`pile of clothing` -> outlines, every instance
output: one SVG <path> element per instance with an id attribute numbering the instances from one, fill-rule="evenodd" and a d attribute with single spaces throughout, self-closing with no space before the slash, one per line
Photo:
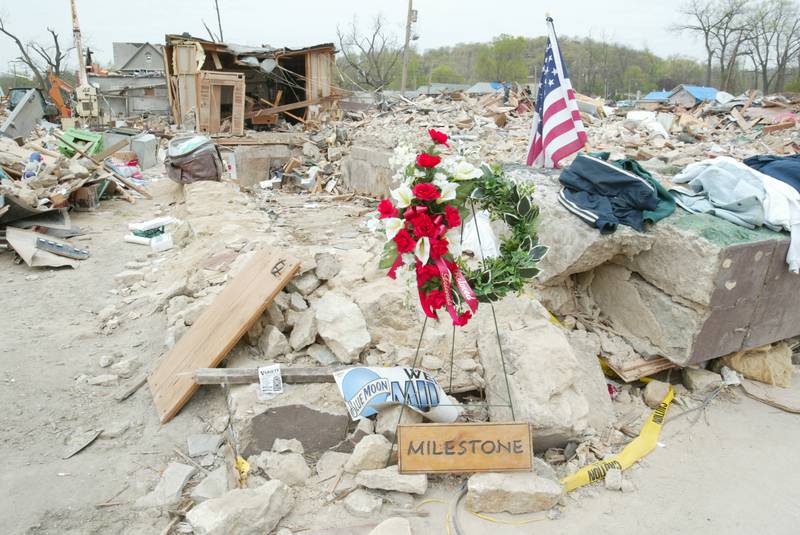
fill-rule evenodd
<path id="1" fill-rule="evenodd" d="M 651 224 L 670 215 L 675 209 L 675 202 L 667 190 L 634 160 L 625 159 L 608 162 L 609 153 L 595 153 L 591 154 L 579 154 L 570 166 L 561 173 L 559 179 L 563 187 L 559 194 L 559 200 L 565 208 L 604 234 L 614 232 L 619 224 L 625 224 L 641 232 L 647 223 Z"/>
<path id="2" fill-rule="evenodd" d="M 786 260 L 790 271 L 800 274 L 800 160 L 793 158 L 782 158 L 770 156 L 756 156 L 743 162 L 727 157 L 714 158 L 689 165 L 672 180 L 676 184 L 685 184 L 686 188 L 674 188 L 670 190 L 678 204 L 692 213 L 709 213 L 745 227 L 752 228 L 763 226 L 776 231 L 785 230 L 791 232 L 791 240 Z"/>

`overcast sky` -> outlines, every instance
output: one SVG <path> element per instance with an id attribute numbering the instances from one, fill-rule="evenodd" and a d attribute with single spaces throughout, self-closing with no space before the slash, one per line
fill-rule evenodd
<path id="1" fill-rule="evenodd" d="M 681 2 L 614 0 L 414 0 L 419 14 L 417 46 L 423 50 L 463 42 L 482 42 L 502 33 L 532 37 L 544 34 L 544 15 L 549 12 L 553 18 L 559 35 L 602 38 L 642 48 L 646 46 L 659 55 L 681 54 L 697 58 L 702 56 L 701 44 L 690 36 L 676 35 L 667 28 L 681 19 L 678 9 Z M 355 15 L 364 24 L 380 12 L 398 36 L 402 37 L 407 4 L 404 0 L 220 0 L 225 41 L 239 44 L 299 47 L 326 42 L 336 42 L 336 25 L 347 25 Z M 216 19 L 213 0 L 77 0 L 80 24 L 84 39 L 96 52 L 96 57 L 102 64 L 111 61 L 113 41 L 146 41 L 163 43 L 164 34 L 188 32 L 199 37 L 207 37 L 201 19 L 216 31 Z M 47 26 L 57 29 L 64 41 L 71 43 L 70 0 L 3 0 L 0 4 L 0 13 L 6 22 L 6 27 L 25 41 L 29 39 L 47 40 Z M 10 63 L 18 54 L 13 42 L 0 34 L 0 71 L 11 71 Z"/>

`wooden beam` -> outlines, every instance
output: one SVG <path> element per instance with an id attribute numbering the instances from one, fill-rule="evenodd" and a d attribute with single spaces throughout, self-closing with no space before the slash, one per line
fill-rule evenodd
<path id="1" fill-rule="evenodd" d="M 741 109 L 741 113 L 744 114 L 751 105 L 757 93 L 755 89 L 751 89 L 749 92 L 748 100 L 747 101 L 743 108 Z"/>
<path id="2" fill-rule="evenodd" d="M 731 110 L 731 114 L 739 126 L 744 132 L 748 132 L 750 128 L 749 124 L 742 115 L 738 109 L 734 108 Z"/>
<path id="3" fill-rule="evenodd" d="M 762 132 L 766 134 L 773 133 L 775 132 L 793 128 L 795 127 L 795 122 L 791 121 L 792 122 L 784 122 L 772 125 L 766 126 L 763 128 Z"/>
<path id="4" fill-rule="evenodd" d="M 322 98 L 316 98 L 318 99 L 306 100 L 294 103 L 277 106 L 272 108 L 259 110 L 254 112 L 250 112 L 246 118 L 251 118 L 255 116 L 266 116 L 293 110 L 307 107 L 311 105 L 316 104 L 322 101 Z"/>
<path id="5" fill-rule="evenodd" d="M 223 67 L 220 59 L 219 56 L 215 50 L 211 54 L 214 65 L 217 70 L 222 70 Z"/>
<path id="6" fill-rule="evenodd" d="M 129 140 L 123 139 L 115 143 L 110 147 L 107 148 L 95 156 L 99 162 L 104 160 L 118 151 L 129 144 Z"/>
<path id="7" fill-rule="evenodd" d="M 195 384 L 202 385 L 231 384 L 247 384 L 259 382 L 257 368 L 199 368 L 193 373 Z M 281 374 L 283 382 L 289 384 L 334 383 L 333 373 L 342 367 L 290 368 L 281 367 Z"/>
<path id="8" fill-rule="evenodd" d="M 283 90 L 279 89 L 277 93 L 276 98 L 274 104 L 265 99 L 259 97 L 258 99 L 259 103 L 264 104 L 273 108 L 278 106 L 283 94 Z M 287 111 L 282 112 L 288 116 L 302 123 L 306 122 L 304 119 Z M 255 121 L 254 120 L 254 124 L 262 124 L 262 123 Z M 258 116 L 254 116 L 251 120 L 255 119 Z M 256 111 L 252 112 L 258 114 L 258 111 Z"/>

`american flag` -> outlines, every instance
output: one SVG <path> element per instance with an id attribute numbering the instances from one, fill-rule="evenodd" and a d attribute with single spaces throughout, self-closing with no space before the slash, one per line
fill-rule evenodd
<path id="1" fill-rule="evenodd" d="M 527 165 L 548 168 L 557 168 L 559 161 L 582 148 L 588 139 L 580 114 L 564 60 L 561 54 L 551 17 L 547 17 L 548 39 L 537 97 L 532 129 L 531 143 L 527 159 Z"/>

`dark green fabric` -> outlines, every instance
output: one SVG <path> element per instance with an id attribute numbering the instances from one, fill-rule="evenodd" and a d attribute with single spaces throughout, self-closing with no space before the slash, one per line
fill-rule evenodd
<path id="1" fill-rule="evenodd" d="M 634 159 L 627 158 L 611 161 L 610 163 L 645 179 L 656 188 L 659 201 L 657 208 L 652 211 L 643 210 L 643 215 L 644 221 L 652 224 L 665 218 L 673 213 L 676 208 L 676 203 L 672 195 L 646 170 Z M 593 152 L 589 155 L 609 162 L 610 152 Z"/>

